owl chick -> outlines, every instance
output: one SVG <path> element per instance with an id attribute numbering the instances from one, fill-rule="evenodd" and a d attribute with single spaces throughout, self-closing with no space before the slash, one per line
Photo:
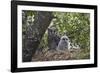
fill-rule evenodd
<path id="1" fill-rule="evenodd" d="M 70 42 L 68 36 L 64 35 L 65 36 L 62 36 L 58 44 L 57 51 L 63 51 L 67 49 L 69 50 L 70 48 Z"/>

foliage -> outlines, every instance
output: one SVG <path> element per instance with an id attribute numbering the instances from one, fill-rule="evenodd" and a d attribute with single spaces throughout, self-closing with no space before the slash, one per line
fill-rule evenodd
<path id="1" fill-rule="evenodd" d="M 79 45 L 80 45 L 81 48 L 89 48 L 89 44 L 90 40 L 89 42 L 90 38 L 89 40 L 90 36 L 89 37 L 90 33 L 90 24 L 89 19 L 90 21 L 90 15 L 87 13 L 76 13 L 72 12 L 74 13 L 70 12 L 65 13 L 63 12 L 56 12 L 53 14 L 57 17 L 56 18 L 54 22 L 54 24 L 58 30 L 61 34 L 62 36 L 64 31 L 65 32 L 66 32 L 68 37 L 70 38 L 71 42 L 75 43 Z"/>

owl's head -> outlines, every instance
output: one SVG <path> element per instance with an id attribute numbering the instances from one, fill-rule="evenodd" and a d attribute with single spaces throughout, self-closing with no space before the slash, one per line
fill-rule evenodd
<path id="1" fill-rule="evenodd" d="M 64 35 L 66 36 L 62 36 L 61 39 L 62 41 L 66 42 L 70 41 L 69 40 L 68 36 Z"/>

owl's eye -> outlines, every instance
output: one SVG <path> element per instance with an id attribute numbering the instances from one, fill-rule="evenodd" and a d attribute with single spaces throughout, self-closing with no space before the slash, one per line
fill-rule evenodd
<path id="1" fill-rule="evenodd" d="M 66 40 L 64 37 L 62 40 Z"/>
<path id="2" fill-rule="evenodd" d="M 67 38 L 63 38 L 62 40 L 69 40 Z"/>

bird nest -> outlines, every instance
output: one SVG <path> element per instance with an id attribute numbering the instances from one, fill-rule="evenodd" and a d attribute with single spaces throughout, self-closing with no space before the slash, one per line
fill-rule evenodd
<path id="1" fill-rule="evenodd" d="M 34 56 L 33 55 L 32 61 L 53 61 L 64 60 L 68 60 L 72 59 L 75 55 L 72 54 L 80 51 L 78 50 L 65 50 L 61 51 L 51 50 L 46 50 L 48 51 L 44 51 L 40 52 L 42 51 L 37 51 Z"/>

